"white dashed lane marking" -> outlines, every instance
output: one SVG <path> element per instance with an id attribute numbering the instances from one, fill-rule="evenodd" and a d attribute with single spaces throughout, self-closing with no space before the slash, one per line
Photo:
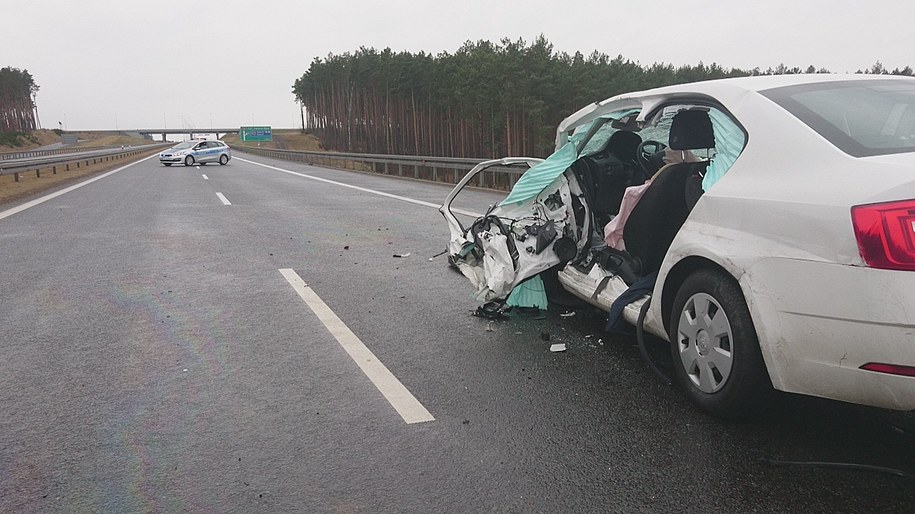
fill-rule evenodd
<path id="1" fill-rule="evenodd" d="M 435 419 L 428 411 L 410 392 L 343 322 L 304 281 L 293 269 L 280 269 L 279 271 L 368 378 L 408 424 L 427 422 Z"/>

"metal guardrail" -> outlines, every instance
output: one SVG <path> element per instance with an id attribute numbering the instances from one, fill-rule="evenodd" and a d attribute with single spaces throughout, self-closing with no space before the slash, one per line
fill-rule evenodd
<path id="1" fill-rule="evenodd" d="M 49 158 L 41 155 L 25 155 L 29 152 L 23 152 L 24 157 L 12 158 L 0 161 L 0 169 L 10 169 L 22 165 L 32 166 L 47 163 L 61 162 L 60 159 L 82 159 L 86 157 L 91 157 L 109 155 L 136 149 L 144 149 L 156 147 L 167 146 L 167 144 L 160 143 L 128 147 L 112 147 L 83 149 L 60 152 L 52 151 L 49 155 L 58 156 Z"/>
<path id="2" fill-rule="evenodd" d="M 57 174 L 58 168 L 62 171 L 79 168 L 83 165 L 87 166 L 93 164 L 104 161 L 113 160 L 146 153 L 156 148 L 169 146 L 169 144 L 159 144 L 157 145 L 146 145 L 134 147 L 127 149 L 114 149 L 98 150 L 91 152 L 82 152 L 77 155 L 72 153 L 55 157 L 20 159 L 7 162 L 0 161 L 0 176 L 11 174 L 15 176 L 15 181 L 19 182 L 19 174 L 34 171 L 37 177 L 41 177 L 41 170 L 50 169 L 52 174 Z"/>
<path id="3" fill-rule="evenodd" d="M 259 148 L 245 145 L 231 145 L 233 150 L 271 158 L 334 168 L 355 170 L 417 179 L 450 184 L 457 184 L 468 171 L 486 159 L 475 159 L 440 157 L 350 153 L 299 151 Z M 517 180 L 528 168 L 524 166 L 495 166 L 482 172 L 475 180 L 475 187 L 506 191 L 511 189 Z"/>
<path id="4" fill-rule="evenodd" d="M 5 152 L 0 153 L 0 161 L 18 159 L 25 159 L 72 153 L 78 153 L 96 151 L 100 150 L 100 148 L 72 147 L 63 147 L 53 149 Z M 114 149 L 112 147 L 105 149 Z"/>

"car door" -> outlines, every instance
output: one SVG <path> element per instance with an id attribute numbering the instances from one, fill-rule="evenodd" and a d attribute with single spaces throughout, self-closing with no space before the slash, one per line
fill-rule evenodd
<path id="1" fill-rule="evenodd" d="M 199 142 L 193 146 L 190 152 L 195 162 L 199 163 L 204 162 L 205 154 L 205 142 Z"/>
<path id="2" fill-rule="evenodd" d="M 211 141 L 207 141 L 202 144 L 204 144 L 202 158 L 203 162 L 213 162 L 216 160 L 216 156 L 217 150 Z"/>

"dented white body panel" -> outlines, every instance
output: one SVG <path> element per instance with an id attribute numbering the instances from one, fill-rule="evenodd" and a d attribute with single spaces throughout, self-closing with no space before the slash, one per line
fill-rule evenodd
<path id="1" fill-rule="evenodd" d="M 699 199 L 674 239 L 661 266 L 644 323 L 645 330 L 668 340 L 669 313 L 663 311 L 677 293 L 676 284 L 668 281 L 680 268 L 700 261 L 724 270 L 737 281 L 747 301 L 771 381 L 775 389 L 898 410 L 915 410 L 915 377 L 884 374 L 859 369 L 866 363 L 883 362 L 915 367 L 915 272 L 882 270 L 867 267 L 859 252 L 850 214 L 852 206 L 915 198 L 915 152 L 871 157 L 852 157 L 831 144 L 819 134 L 757 91 L 768 88 L 822 80 L 850 80 L 842 76 L 818 77 L 758 77 L 681 85 L 616 97 L 585 107 L 562 122 L 557 130 L 557 148 L 566 142 L 577 126 L 622 108 L 643 108 L 640 120 L 654 107 L 672 99 L 706 97 L 738 120 L 748 135 L 746 147 L 726 174 Z M 575 295 L 605 310 L 628 286 L 618 277 L 612 277 L 597 296 L 594 292 L 607 273 L 595 265 L 587 274 L 569 265 L 558 274 L 561 284 Z M 623 309 L 624 320 L 635 323 L 645 297 Z M 531 265 L 515 276 L 514 285 L 538 269 Z M 451 254 L 463 244 L 452 229 Z M 548 259 L 541 263 L 545 269 L 559 261 Z"/>

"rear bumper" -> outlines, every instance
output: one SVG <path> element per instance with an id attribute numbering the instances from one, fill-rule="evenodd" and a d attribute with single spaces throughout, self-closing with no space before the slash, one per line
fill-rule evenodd
<path id="1" fill-rule="evenodd" d="M 915 378 L 861 370 L 861 366 L 870 363 L 884 363 L 915 367 L 915 273 L 883 270 L 819 262 L 775 258 L 763 260 L 751 267 L 740 281 L 751 309 L 763 352 L 773 384 L 777 389 L 895 410 L 915 411 Z"/>

